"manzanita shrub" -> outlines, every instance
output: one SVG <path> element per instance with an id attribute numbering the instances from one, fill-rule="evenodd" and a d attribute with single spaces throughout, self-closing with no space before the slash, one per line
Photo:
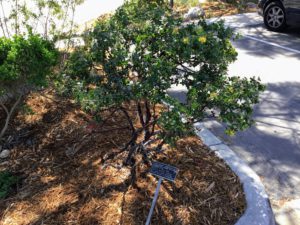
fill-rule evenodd
<path id="1" fill-rule="evenodd" d="M 231 134 L 237 131 L 247 129 L 253 122 L 251 118 L 253 104 L 258 103 L 260 93 L 264 88 L 256 78 L 249 79 L 238 77 L 231 77 L 227 76 L 228 65 L 236 60 L 237 54 L 230 41 L 235 37 L 231 29 L 225 28 L 222 22 L 214 23 L 207 23 L 202 19 L 196 24 L 184 24 L 182 18 L 171 10 L 166 2 L 161 0 L 131 0 L 124 3 L 113 16 L 106 20 L 100 20 L 91 35 L 93 40 L 88 52 L 81 55 L 85 60 L 86 70 L 80 67 L 81 75 L 75 72 L 66 76 L 71 77 L 74 85 L 73 90 L 78 100 L 84 108 L 94 112 L 98 110 L 109 109 L 122 112 L 127 119 L 131 131 L 131 138 L 122 151 L 128 151 L 128 156 L 125 162 L 132 165 L 136 162 L 135 158 L 136 154 L 141 154 L 146 162 L 150 162 L 154 153 L 160 150 L 165 143 L 174 144 L 177 139 L 192 132 L 194 123 L 212 115 L 227 124 L 227 132 Z M 187 89 L 186 102 L 182 103 L 167 93 L 173 85 L 184 85 Z M 133 110 L 138 117 L 138 125 L 132 117 Z M 158 112 L 155 108 L 159 105 L 166 105 Z M 90 76 L 86 76 L 86 71 L 90 71 Z M 78 51 L 73 58 L 78 58 Z M 71 60 L 70 65 L 77 65 Z"/>
<path id="2" fill-rule="evenodd" d="M 0 142 L 8 127 L 10 119 L 17 108 L 20 104 L 25 93 L 32 88 L 37 87 L 45 86 L 47 82 L 47 77 L 51 72 L 53 66 L 57 64 L 58 54 L 53 43 L 44 39 L 37 35 L 30 34 L 28 37 L 16 36 L 10 39 L 4 37 L 0 38 L 0 105 L 6 114 L 6 118 L 4 123 L 0 122 L 3 126 L 0 130 Z M 12 98 L 14 103 L 11 104 Z"/>

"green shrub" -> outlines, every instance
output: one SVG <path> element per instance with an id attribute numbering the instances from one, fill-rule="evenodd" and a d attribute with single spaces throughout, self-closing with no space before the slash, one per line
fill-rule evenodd
<path id="1" fill-rule="evenodd" d="M 41 87 L 47 85 L 47 75 L 49 75 L 57 62 L 58 54 L 54 47 L 53 43 L 47 40 L 42 39 L 39 35 L 30 35 L 26 38 L 22 36 L 15 36 L 11 39 L 3 37 L 0 38 L 0 106 L 3 108 L 7 115 L 5 123 L 0 133 L 0 142 L 8 126 L 9 121 L 12 115 L 20 103 L 25 92 L 32 87 Z M 4 104 L 9 96 L 15 99 L 13 106 L 10 109 Z"/>
<path id="2" fill-rule="evenodd" d="M 77 82 L 76 94 L 78 100 L 85 108 L 93 110 L 110 108 L 120 111 L 127 118 L 131 131 L 132 137 L 123 149 L 128 151 L 127 163 L 134 162 L 133 158 L 136 153 L 142 154 L 146 162 L 152 156 L 151 149 L 160 149 L 164 143 L 172 144 L 179 138 L 193 131 L 193 123 L 214 115 L 227 124 L 227 132 L 231 134 L 239 130 L 247 129 L 253 122 L 251 118 L 253 104 L 258 103 L 259 94 L 264 88 L 256 78 L 249 79 L 237 77 L 227 77 L 227 71 L 228 65 L 236 60 L 237 54 L 230 41 L 235 37 L 231 29 L 225 27 L 222 22 L 206 24 L 205 20 L 200 20 L 198 24 L 183 24 L 182 18 L 172 12 L 167 3 L 161 0 L 133 0 L 125 2 L 110 19 L 99 21 L 94 29 L 92 46 L 89 47 L 94 63 L 100 70 L 96 80 L 83 79 Z M 187 101 L 183 104 L 168 94 L 168 90 L 174 85 L 184 85 L 187 89 Z M 134 109 L 139 119 L 139 124 L 135 126 L 133 119 L 129 116 Z M 158 104 L 165 104 L 169 105 L 162 112 L 157 113 L 155 108 Z M 133 105 L 131 109 L 125 108 L 129 103 Z M 157 143 L 154 148 L 150 143 Z M 88 86 L 94 86 L 90 90 Z"/>
<path id="3" fill-rule="evenodd" d="M 46 84 L 46 77 L 51 71 L 52 66 L 56 65 L 57 59 L 57 53 L 52 42 L 40 38 L 38 35 L 31 35 L 27 38 L 20 36 L 15 36 L 11 39 L 5 38 L 4 37 L 0 38 L 0 87 L 3 91 L 7 91 L 11 90 L 11 86 L 16 86 L 14 85 L 23 86 L 26 84 L 31 85 L 29 84 L 41 86 Z"/>
<path id="4" fill-rule="evenodd" d="M 10 173 L 7 171 L 0 171 L 0 199 L 4 199 L 9 193 L 12 187 L 18 183 L 18 177 L 14 176 Z"/>
<path id="5" fill-rule="evenodd" d="M 71 53 L 69 58 L 67 62 L 66 63 L 66 67 L 64 72 L 68 75 L 71 76 L 72 79 L 80 79 L 80 80 L 89 78 L 90 71 L 92 67 L 92 61 L 91 57 L 87 54 L 87 52 L 82 49 L 76 49 L 75 51 Z"/>

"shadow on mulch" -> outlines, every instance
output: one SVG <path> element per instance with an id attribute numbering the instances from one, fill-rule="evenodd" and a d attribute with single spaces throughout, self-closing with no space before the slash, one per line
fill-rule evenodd
<path id="1" fill-rule="evenodd" d="M 122 165 L 126 152 L 119 154 L 111 160 L 105 160 L 110 152 L 118 152 L 130 138 L 125 119 L 118 112 L 102 126 L 93 122 L 92 117 L 82 111 L 75 105 L 67 100 L 55 97 L 50 93 L 46 92 L 41 96 L 34 94 L 28 97 L 27 103 L 35 113 L 31 115 L 18 115 L 15 119 L 9 135 L 13 136 L 25 130 L 28 135 L 23 134 L 21 141 L 15 143 L 10 146 L 12 154 L 8 162 L 0 164 L 0 170 L 8 169 L 14 173 L 23 174 L 24 179 L 16 194 L 0 201 L 0 225 L 17 224 L 105 224 L 109 225 L 118 224 L 125 224 L 136 225 L 145 223 L 157 182 L 156 178 L 148 174 L 149 168 L 143 164 L 137 165 L 137 189 L 130 186 L 131 181 L 130 168 Z M 196 137 L 190 137 L 179 141 L 176 148 L 168 148 L 163 154 L 157 155 L 156 160 L 174 165 L 180 169 L 175 184 L 164 181 L 162 187 L 152 220 L 152 224 L 212 224 L 225 225 L 234 224 L 243 213 L 245 209 L 245 200 L 241 185 L 238 179 L 225 164 L 212 153 L 208 151 Z"/>

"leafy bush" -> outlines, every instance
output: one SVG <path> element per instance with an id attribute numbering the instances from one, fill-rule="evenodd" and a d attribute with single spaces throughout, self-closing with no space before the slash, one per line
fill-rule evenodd
<path id="1" fill-rule="evenodd" d="M 43 39 L 36 35 L 30 35 L 27 39 L 21 36 L 16 36 L 12 39 L 2 38 L 0 40 L 0 73 L 1 89 L 4 90 L 10 88 L 11 85 L 15 85 L 14 82 L 22 82 L 22 86 L 24 83 L 42 86 L 40 85 L 45 85 L 46 76 L 51 72 L 51 67 L 55 65 L 57 57 L 57 53 L 54 48 L 54 45 L 50 42 Z"/>
<path id="2" fill-rule="evenodd" d="M 10 173 L 6 171 L 1 171 L 0 174 L 0 199 L 4 199 L 9 193 L 9 192 L 12 187 L 13 186 L 17 184 L 19 179 L 17 178 L 19 177 L 14 176 Z"/>
<path id="3" fill-rule="evenodd" d="M 92 69 L 92 60 L 90 56 L 82 49 L 76 49 L 70 56 L 68 61 L 66 62 L 66 66 L 65 73 L 70 76 L 71 76 L 72 79 L 81 79 L 79 80 L 87 79 L 89 78 L 91 67 Z"/>
<path id="4" fill-rule="evenodd" d="M 37 35 L 30 35 L 26 38 L 21 36 L 14 36 L 14 38 L 10 39 L 4 37 L 0 38 L 0 105 L 4 110 L 6 112 L 7 116 L 4 126 L 0 134 L 0 141 L 3 136 L 8 126 L 9 121 L 13 113 L 20 103 L 25 92 L 32 87 L 36 87 L 45 86 L 47 82 L 47 77 L 51 72 L 53 66 L 56 65 L 58 54 L 54 47 L 54 43 L 43 39 Z M 10 96 L 16 100 L 10 109 L 4 104 Z"/>
<path id="5" fill-rule="evenodd" d="M 216 116 L 227 125 L 227 132 L 231 134 L 239 130 L 247 129 L 253 122 L 251 118 L 253 104 L 258 103 L 259 94 L 264 88 L 258 80 L 227 76 L 227 69 L 229 64 L 236 60 L 237 54 L 230 41 L 234 36 L 232 30 L 225 28 L 222 22 L 207 24 L 203 19 L 197 24 L 183 24 L 182 18 L 172 12 L 167 3 L 161 0 L 133 0 L 125 2 L 109 20 L 100 20 L 94 29 L 92 46 L 90 46 L 90 53 L 98 72 L 97 79 L 87 79 L 77 80 L 76 95 L 85 108 L 93 111 L 110 108 L 122 112 L 127 119 L 131 130 L 132 137 L 123 149 L 128 151 L 127 163 L 135 164 L 134 155 L 139 152 L 147 163 L 152 157 L 152 150 L 160 150 L 164 143 L 172 144 L 179 138 L 193 131 L 192 124 L 209 116 Z M 187 101 L 182 103 L 168 94 L 168 91 L 174 85 L 184 85 L 187 89 Z M 140 123 L 136 126 L 131 116 L 132 109 L 128 110 L 127 105 L 134 107 L 136 113 Z M 163 104 L 169 105 L 160 112 L 156 112 L 156 106 Z"/>

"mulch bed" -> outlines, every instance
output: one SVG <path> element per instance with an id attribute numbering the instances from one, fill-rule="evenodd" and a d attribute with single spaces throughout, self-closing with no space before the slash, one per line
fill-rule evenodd
<path id="1" fill-rule="evenodd" d="M 149 169 L 145 164 L 138 164 L 137 169 L 137 187 L 130 186 L 130 168 L 122 165 L 126 152 L 108 160 L 107 156 L 112 152 L 116 152 L 130 139 L 125 118 L 116 113 L 106 124 L 101 126 L 93 121 L 91 116 L 83 112 L 71 101 L 55 97 L 51 93 L 46 91 L 42 96 L 35 94 L 29 95 L 27 102 L 33 111 L 34 115 L 27 115 L 21 114 L 16 117 L 10 130 L 11 156 L 8 161 L 0 161 L 0 171 L 7 169 L 23 178 L 17 190 L 4 200 L 0 200 L 0 225 L 23 224 L 85 224 L 89 225 L 98 224 L 108 225 L 121 224 L 132 225 L 145 223 L 157 182 L 157 179 L 148 173 Z M 178 141 L 176 149 L 168 147 L 163 153 L 158 155 L 155 160 L 176 166 L 180 170 L 175 183 L 163 182 L 152 220 L 152 224 L 227 225 L 234 224 L 244 212 L 246 203 L 242 187 L 237 177 L 224 163 L 205 147 L 197 137 L 192 136 Z M 123 126 L 123 129 L 111 129 Z"/>

